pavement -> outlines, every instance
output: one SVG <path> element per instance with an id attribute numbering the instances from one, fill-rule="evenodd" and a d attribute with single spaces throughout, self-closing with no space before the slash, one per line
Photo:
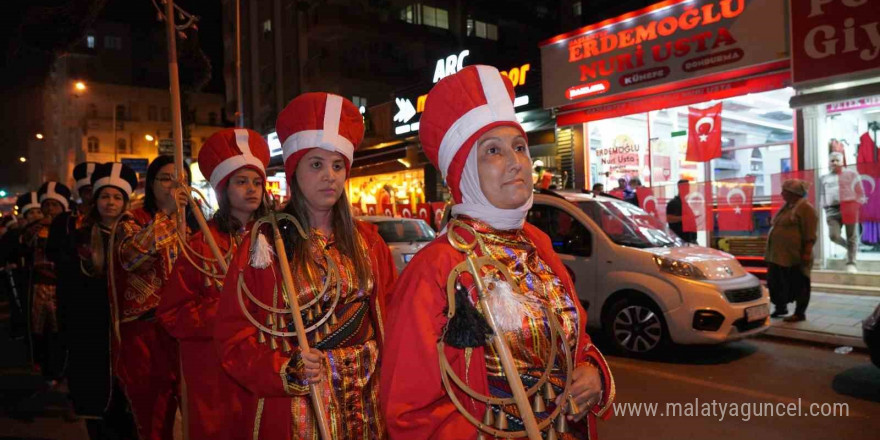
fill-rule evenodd
<path id="1" fill-rule="evenodd" d="M 839 346 L 848 346 L 860 349 L 867 349 L 863 339 L 861 323 L 865 318 L 871 314 L 880 302 L 880 296 L 868 295 L 859 295 L 847 293 L 814 292 L 811 295 L 810 302 L 806 312 L 806 320 L 798 323 L 787 323 L 778 318 L 773 318 L 771 328 L 763 334 L 770 336 L 806 342 Z M 789 311 L 793 311 L 793 304 L 789 306 Z"/>

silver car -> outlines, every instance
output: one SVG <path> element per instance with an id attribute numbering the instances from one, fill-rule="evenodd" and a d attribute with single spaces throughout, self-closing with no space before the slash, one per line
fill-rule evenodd
<path id="1" fill-rule="evenodd" d="M 380 216 L 359 216 L 359 220 L 366 221 L 377 225 L 379 233 L 390 248 L 398 272 L 402 271 L 405 266 L 420 249 L 425 246 L 435 238 L 434 230 L 422 219 L 399 218 Z"/>

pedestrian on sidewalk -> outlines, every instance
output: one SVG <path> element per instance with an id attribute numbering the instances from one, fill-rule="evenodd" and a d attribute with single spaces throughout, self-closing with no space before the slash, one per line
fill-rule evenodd
<path id="1" fill-rule="evenodd" d="M 784 322 L 797 322 L 805 320 L 805 313 L 810 297 L 810 273 L 813 262 L 813 247 L 817 238 L 818 212 L 805 198 L 808 187 L 808 183 L 797 179 L 790 179 L 783 182 L 781 195 L 785 201 L 784 205 L 772 220 L 766 248 L 765 257 L 768 267 L 768 284 L 771 300 L 774 305 L 774 311 L 770 317 L 780 317 L 788 314 L 787 307 L 789 302 L 796 301 L 796 306 L 794 314 L 785 318 Z"/>

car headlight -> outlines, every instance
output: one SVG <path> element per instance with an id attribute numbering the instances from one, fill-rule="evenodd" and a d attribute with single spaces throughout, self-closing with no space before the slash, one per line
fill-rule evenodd
<path id="1" fill-rule="evenodd" d="M 690 263 L 683 261 L 655 255 L 653 258 L 659 269 L 663 272 L 682 277 L 699 280 L 706 279 L 705 274 L 696 266 Z"/>

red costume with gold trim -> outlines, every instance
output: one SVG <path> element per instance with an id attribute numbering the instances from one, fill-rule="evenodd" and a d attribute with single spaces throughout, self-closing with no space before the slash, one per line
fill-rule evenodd
<path id="1" fill-rule="evenodd" d="M 157 315 L 163 326 L 180 344 L 180 355 L 183 378 L 186 385 L 189 435 L 191 439 L 216 439 L 251 438 L 245 435 L 237 435 L 236 427 L 253 420 L 253 414 L 256 409 L 256 399 L 224 371 L 213 340 L 213 329 L 223 286 L 222 282 L 199 271 L 192 263 L 201 264 L 208 273 L 220 273 L 220 267 L 216 262 L 210 263 L 197 256 L 213 260 L 213 253 L 200 230 L 189 239 L 189 246 L 197 255 L 192 262 L 185 258 L 178 258 L 170 277 L 161 290 Z M 243 231 L 233 236 L 219 230 L 214 220 L 208 222 L 209 229 L 222 254 L 234 253 L 241 236 L 248 231 Z"/>
<path id="2" fill-rule="evenodd" d="M 334 439 L 380 439 L 385 437 L 378 401 L 378 371 L 384 309 L 384 296 L 394 283 L 396 272 L 390 252 L 374 225 L 356 221 L 360 252 L 369 254 L 373 286 L 359 286 L 351 260 L 338 252 L 331 239 L 312 229 L 310 236 L 315 282 L 309 282 L 305 274 L 292 267 L 300 305 L 314 300 L 326 281 L 331 287 L 320 301 L 325 311 L 331 306 L 340 281 L 340 298 L 335 310 L 335 319 L 328 320 L 318 338 L 313 331 L 308 334 L 311 346 L 324 352 L 327 360 L 322 386 L 329 426 Z M 239 276 L 254 297 L 261 303 L 283 309 L 287 307 L 282 292 L 282 278 L 276 259 L 264 269 L 251 266 L 251 239 L 247 237 L 237 251 L 225 280 L 214 334 L 225 371 L 259 398 L 255 419 L 244 428 L 256 439 L 319 439 L 319 434 L 313 416 L 307 387 L 301 376 L 302 369 L 295 338 L 271 338 L 261 343 L 260 331 L 248 320 L 248 315 L 263 323 L 270 319 L 277 321 L 282 314 L 271 314 L 238 291 Z M 338 277 L 324 278 L 328 273 L 328 259 L 332 259 L 338 269 Z M 283 330 L 293 331 L 293 324 L 285 325 Z M 293 348 L 285 353 L 286 343 Z M 312 321 L 305 317 L 305 326 Z"/>
<path id="3" fill-rule="evenodd" d="M 177 343 L 160 324 L 154 315 L 160 300 L 160 289 L 168 279 L 179 251 L 175 221 L 160 211 L 154 216 L 141 208 L 128 213 L 128 218 L 121 221 L 117 229 L 115 239 L 113 280 L 111 286 L 111 304 L 118 335 L 114 340 L 114 365 L 115 371 L 130 402 L 140 437 L 144 439 L 171 439 L 179 395 L 179 364 Z"/>
<path id="4" fill-rule="evenodd" d="M 436 345 L 447 322 L 445 311 L 447 304 L 446 283 L 452 268 L 464 260 L 464 255 L 449 244 L 446 235 L 442 235 L 416 255 L 407 267 L 389 297 L 381 386 L 382 405 L 391 439 L 474 439 L 479 432 L 454 406 L 440 380 L 440 361 Z M 590 412 L 587 418 L 591 422 L 570 423 L 571 433 L 559 434 L 559 438 L 596 439 L 595 419 L 598 414 L 607 419 L 611 413 L 608 409 L 614 397 L 614 383 L 606 362 L 584 331 L 587 316 L 576 296 L 570 276 L 544 233 L 526 222 L 520 231 L 496 231 L 472 219 L 463 219 L 480 233 L 492 257 L 507 266 L 524 295 L 551 310 L 555 310 L 572 350 L 575 367 L 589 362 L 599 368 L 603 383 L 602 399 Z M 505 383 L 494 349 L 479 347 L 470 352 L 446 345 L 445 354 L 457 375 L 480 394 L 489 395 Z M 528 306 L 535 314 L 522 320 L 522 329 L 504 333 L 522 376 L 539 375 L 550 339 L 546 318 L 540 316 L 535 308 Z M 472 415 L 480 421 L 483 417 L 486 407 L 456 388 L 455 394 Z M 556 386 L 565 381 L 564 372 L 554 371 L 550 379 Z M 473 301 L 477 295 L 471 291 Z"/>

